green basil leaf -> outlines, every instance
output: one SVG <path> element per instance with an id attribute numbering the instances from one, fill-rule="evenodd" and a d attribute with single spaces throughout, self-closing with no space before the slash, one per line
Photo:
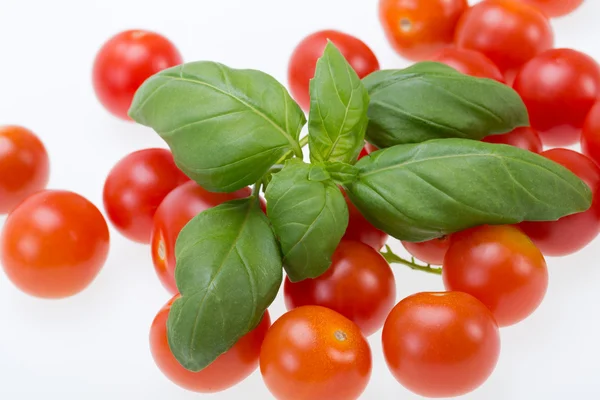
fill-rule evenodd
<path id="1" fill-rule="evenodd" d="M 300 108 L 292 99 L 285 88 L 270 76 L 260 71 L 231 69 L 221 64 L 212 62 L 193 62 L 165 70 L 148 79 L 136 93 L 129 114 L 135 121 L 153 128 L 168 144 L 180 169 L 207 190 L 218 192 L 231 192 L 242 188 L 259 180 L 271 166 L 287 153 L 302 154 L 298 141 L 300 132 L 307 120 Z"/>
<path id="2" fill-rule="evenodd" d="M 283 263 L 289 278 L 294 282 L 318 277 L 330 267 L 332 255 L 344 234 L 348 223 L 348 210 L 343 194 L 332 180 L 321 181 L 309 179 L 312 170 L 319 167 L 294 160 L 287 162 L 282 171 L 274 174 L 265 194 L 267 201 L 267 212 L 280 243 L 284 258 Z"/>
<path id="3" fill-rule="evenodd" d="M 175 357 L 187 370 L 198 371 L 209 365 L 220 355 L 228 350 L 244 335 L 257 326 L 267 308 L 275 298 L 282 281 L 282 261 L 278 246 L 268 220 L 259 207 L 255 197 L 225 203 L 201 213 L 188 223 L 181 232 L 176 243 L 176 255 L 177 263 L 175 275 L 178 289 L 182 297 L 174 302 L 167 323 L 169 345 Z"/>
<path id="4" fill-rule="evenodd" d="M 364 145 L 364 137 L 367 124 L 367 113 L 369 101 L 369 96 L 362 82 L 354 70 L 335 46 L 329 41 L 322 56 L 317 63 L 315 76 L 310 83 L 311 104 L 309 118 L 309 138 L 310 158 L 312 162 L 335 161 L 354 163 Z"/>
<path id="5" fill-rule="evenodd" d="M 369 122 L 366 135 L 368 141 L 380 148 L 387 148 L 398 144 L 415 143 L 438 138 L 462 138 L 478 140 L 491 134 L 502 134 L 521 126 L 529 126 L 529 120 L 526 108 L 520 97 L 512 88 L 493 80 L 468 76 L 463 74 L 448 66 L 433 62 L 422 62 L 402 70 L 385 70 L 372 73 L 363 80 L 371 99 L 368 112 Z"/>
<path id="6" fill-rule="evenodd" d="M 342 185 L 349 184 L 357 178 L 359 170 L 354 166 L 347 164 L 339 162 L 325 162 L 324 164 L 327 171 L 333 180 L 337 183 Z"/>
<path id="7" fill-rule="evenodd" d="M 424 241 L 476 226 L 487 224 L 514 224 L 525 220 L 532 221 L 556 220 L 564 216 L 587 210 L 590 206 L 592 197 L 589 187 L 569 170 L 537 154 L 511 146 L 485 143 L 467 139 L 441 139 L 415 144 L 399 145 L 372 153 L 358 162 L 359 175 L 346 189 L 351 200 L 369 221 L 378 228 L 401 240 L 417 242 Z"/>

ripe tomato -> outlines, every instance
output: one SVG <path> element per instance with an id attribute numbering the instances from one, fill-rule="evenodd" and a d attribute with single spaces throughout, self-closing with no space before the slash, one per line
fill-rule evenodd
<path id="1" fill-rule="evenodd" d="M 504 82 L 504 77 L 496 65 L 488 58 L 480 52 L 468 49 L 448 47 L 437 53 L 431 60 L 445 64 L 464 74 L 476 77 L 487 78 L 496 80 L 500 82 Z"/>
<path id="2" fill-rule="evenodd" d="M 444 283 L 447 290 L 467 292 L 482 302 L 491 310 L 500 326 L 509 326 L 521 321 L 533 313 L 542 302 L 548 286 L 548 273 L 546 263 L 542 254 L 526 235 L 513 226 L 481 226 L 453 235 L 442 268 Z"/>
<path id="3" fill-rule="evenodd" d="M 177 294 L 177 288 L 175 283 L 174 274 L 176 264 L 175 255 L 175 243 L 180 232 L 189 221 L 201 212 L 227 201 L 251 196 L 251 191 L 248 187 L 233 193 L 215 193 L 207 191 L 194 182 L 190 181 L 176 188 L 167 195 L 155 212 L 151 238 L 151 248 L 154 267 L 164 287 L 173 294 Z"/>
<path id="4" fill-rule="evenodd" d="M 303 109 L 308 110 L 310 106 L 309 81 L 314 77 L 317 60 L 321 57 L 329 39 L 335 45 L 344 56 L 356 72 L 361 79 L 373 72 L 379 70 L 379 63 L 375 55 L 369 47 L 359 39 L 347 34 L 341 32 L 330 30 L 315 32 L 302 40 L 293 51 L 288 68 L 288 81 L 292 95 L 298 103 Z"/>
<path id="5" fill-rule="evenodd" d="M 380 0 L 379 13 L 381 22 L 388 40 L 399 54 L 408 59 L 416 61 L 420 61 L 432 56 L 435 52 L 452 43 L 456 25 L 460 17 L 468 9 L 468 2 L 464 0 L 409 0 L 405 1 L 391 0 Z"/>
<path id="6" fill-rule="evenodd" d="M 46 190 L 34 194 L 21 203 L 7 218 L 0 241 L 1 263 L 10 280 L 21 290 L 33 296 L 45 298 L 63 298 L 79 293 L 91 283 L 102 267 L 108 255 L 109 243 L 109 234 L 108 227 L 101 213 L 91 202 L 79 195 L 68 191 Z"/>
<path id="7" fill-rule="evenodd" d="M 535 130 L 530 127 L 521 127 L 505 134 L 495 135 L 491 135 L 484 138 L 483 141 L 488 143 L 505 144 L 513 146 L 536 153 L 539 153 L 543 151 L 543 145 L 539 135 Z"/>
<path id="8" fill-rule="evenodd" d="M 261 345 L 271 324 L 268 310 L 264 315 L 259 325 L 240 339 L 230 350 L 220 356 L 206 368 L 198 372 L 192 372 L 182 367 L 170 350 L 167 335 L 167 320 L 172 304 L 180 295 L 175 295 L 157 314 L 151 326 L 150 333 L 150 348 L 154 361 L 163 374 L 174 383 L 183 388 L 192 391 L 202 393 L 212 393 L 222 391 L 231 387 L 242 381 L 255 371 L 258 366 Z"/>
<path id="9" fill-rule="evenodd" d="M 592 189 L 593 201 L 591 208 L 584 212 L 571 215 L 562 218 L 557 221 L 531 222 L 520 223 L 520 228 L 525 232 L 542 252 L 548 256 L 564 256 L 577 252 L 586 246 L 596 238 L 600 230 L 600 169 L 594 162 L 584 155 L 568 149 L 557 148 L 541 153 L 541 155 L 564 166 L 584 181 Z"/>
<path id="10" fill-rule="evenodd" d="M 181 64 L 183 60 L 178 50 L 168 39 L 156 33 L 142 30 L 130 30 L 119 33 L 108 40 L 99 51 L 95 59 L 93 69 L 93 84 L 96 95 L 104 107 L 114 115 L 125 120 L 129 120 L 128 111 L 136 91 L 147 78 L 165 69 Z"/>
<path id="11" fill-rule="evenodd" d="M 311 400 L 316 399 L 339 400 L 348 400 L 357 399 L 367 386 L 371 373 L 372 364 L 370 347 L 357 325 L 343 316 L 327 308 L 316 306 L 304 306 L 288 312 L 275 322 L 267 334 L 260 353 L 260 369 L 266 386 L 278 400 Z"/>
<path id="12" fill-rule="evenodd" d="M 479 301 L 470 295 L 459 292 L 447 292 L 445 293 L 419 293 L 406 298 L 396 305 L 390 314 L 384 326 L 382 338 L 384 355 L 388 366 L 394 376 L 403 386 L 417 394 L 427 397 L 453 397 L 462 395 L 474 390 L 486 381 L 495 368 L 500 353 L 500 339 L 498 326 L 491 312 Z"/>
<path id="13" fill-rule="evenodd" d="M 372 225 L 360 212 L 352 203 L 347 196 L 343 191 L 349 211 L 349 222 L 343 240 L 358 241 L 366 244 L 378 251 L 384 246 L 388 239 L 388 235 L 384 232 L 379 230 Z"/>
<path id="14" fill-rule="evenodd" d="M 600 102 L 595 104 L 586 118 L 582 132 L 581 145 L 583 153 L 600 165 Z"/>
<path id="15" fill-rule="evenodd" d="M 444 237 L 435 239 L 424 242 L 417 243 L 411 242 L 402 242 L 403 245 L 408 252 L 417 259 L 422 261 L 431 265 L 442 265 L 445 255 L 450 243 L 449 235 Z"/>
<path id="16" fill-rule="evenodd" d="M 375 151 L 379 150 L 376 146 L 372 144 L 367 142 L 365 146 L 365 148 L 368 154 L 375 152 Z"/>
<path id="17" fill-rule="evenodd" d="M 315 279 L 309 279 L 295 283 L 286 278 L 284 286 L 285 302 L 288 310 L 308 305 L 316 305 L 326 307 L 339 313 L 351 320 L 359 326 L 365 336 L 369 336 L 381 328 L 387 316 L 395 303 L 396 295 L 396 286 L 393 273 L 388 263 L 378 252 L 364 243 L 352 241 L 342 241 L 334 253 L 331 266 L 324 274 Z"/>
<path id="18" fill-rule="evenodd" d="M 110 172 L 105 182 L 103 193 L 104 206 L 109 219 L 120 233 L 131 240 L 142 243 L 149 243 L 153 224 L 153 216 L 161 202 L 172 190 L 190 179 L 178 169 L 169 150 L 158 148 L 153 148 L 133 152 L 119 161 Z"/>
<path id="19" fill-rule="evenodd" d="M 512 0 L 487 0 L 475 5 L 465 12 L 457 25 L 455 40 L 458 47 L 471 49 L 481 52 L 494 62 L 504 74 L 520 67 L 538 54 L 553 47 L 554 39 L 553 30 L 547 17 L 537 9 L 527 4 Z"/>
<path id="20" fill-rule="evenodd" d="M 583 0 L 521 0 L 528 3 L 529 3 L 543 11 L 547 15 L 550 17 L 558 17 L 566 15 L 570 13 L 579 7 L 583 2 Z"/>
<path id="21" fill-rule="evenodd" d="M 519 93 L 526 105 L 530 116 L 531 126 L 539 132 L 544 143 L 549 146 L 563 146 L 572 145 L 580 139 L 581 130 L 587 115 L 600 95 L 600 67 L 594 59 L 583 53 L 570 49 L 551 49 L 539 55 L 524 65 L 517 75 L 513 87 Z"/>
<path id="22" fill-rule="evenodd" d="M 22 201 L 30 195 L 46 187 L 49 177 L 49 161 L 47 152 L 43 144 L 34 133 L 27 129 L 19 126 L 0 126 L 0 214 L 5 214 L 11 211 Z"/>

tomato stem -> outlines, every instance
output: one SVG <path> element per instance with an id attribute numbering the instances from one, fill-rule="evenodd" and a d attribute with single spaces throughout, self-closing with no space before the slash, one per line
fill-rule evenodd
<path id="1" fill-rule="evenodd" d="M 438 275 L 442 275 L 442 268 L 432 268 L 430 264 L 424 265 L 417 264 L 413 258 L 409 261 L 395 254 L 392 250 L 388 244 L 385 247 L 386 252 L 382 251 L 379 253 L 385 258 L 388 263 L 392 264 L 392 263 L 405 265 L 412 269 Z"/>

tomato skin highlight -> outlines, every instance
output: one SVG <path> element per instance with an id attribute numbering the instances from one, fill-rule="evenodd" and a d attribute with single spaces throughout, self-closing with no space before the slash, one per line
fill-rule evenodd
<path id="1" fill-rule="evenodd" d="M 190 179 L 178 169 L 169 150 L 160 148 L 153 148 L 134 152 L 121 159 L 111 170 L 105 182 L 103 192 L 103 201 L 108 218 L 119 232 L 130 240 L 146 244 L 150 242 L 154 214 L 162 201 L 172 190 Z"/>
<path id="2" fill-rule="evenodd" d="M 100 49 L 95 58 L 92 73 L 93 86 L 97 97 L 102 105 L 113 115 L 124 120 L 130 120 L 128 112 L 136 91 L 147 78 L 163 70 L 183 63 L 182 57 L 175 45 L 162 35 L 153 32 L 142 30 L 129 30 L 117 34 L 110 38 Z"/>
<path id="3" fill-rule="evenodd" d="M 34 193 L 45 188 L 49 179 L 49 160 L 47 152 L 42 142 L 32 131 L 20 126 L 0 126 L 0 214 L 6 214 L 13 210 L 18 204 Z"/>
<path id="4" fill-rule="evenodd" d="M 561 218 L 557 221 L 523 222 L 519 226 L 545 255 L 557 257 L 569 255 L 581 250 L 593 241 L 598 235 L 600 231 L 600 168 L 590 159 L 584 155 L 568 149 L 556 148 L 541 153 L 541 155 L 567 168 L 585 182 L 592 189 L 593 199 L 591 207 L 586 211 Z"/>
<path id="5" fill-rule="evenodd" d="M 540 154 L 543 150 L 543 145 L 540 136 L 535 130 L 530 127 L 520 127 L 506 134 L 492 135 L 485 137 L 482 141 L 489 143 L 502 144 L 506 144 L 536 153 Z"/>
<path id="6" fill-rule="evenodd" d="M 302 40 L 293 51 L 288 68 L 288 81 L 291 93 L 296 102 L 306 111 L 310 108 L 309 82 L 314 76 L 318 59 L 322 56 L 329 39 L 338 48 L 361 79 L 375 71 L 379 70 L 379 61 L 371 49 L 360 39 L 342 32 L 331 30 L 325 30 L 313 33 Z"/>
<path id="7" fill-rule="evenodd" d="M 530 316 L 538 307 L 544 298 L 548 287 L 548 273 L 546 263 L 542 254 L 526 235 L 513 226 L 481 226 L 452 235 L 450 248 L 446 254 L 442 270 L 444 283 L 447 290 L 465 292 L 477 298 L 491 310 L 499 326 L 503 327 L 515 324 Z"/>
<path id="8" fill-rule="evenodd" d="M 284 284 L 285 303 L 288 310 L 308 305 L 317 305 L 334 310 L 357 324 L 365 336 L 369 336 L 381 328 L 387 316 L 395 303 L 396 297 L 396 285 L 393 273 L 388 263 L 376 250 L 361 242 L 343 240 L 335 251 L 330 268 L 320 277 L 293 283 L 287 277 Z"/>
<path id="9" fill-rule="evenodd" d="M 521 0 L 532 5 L 538 8 L 550 17 L 560 17 L 569 14 L 583 4 L 583 0 Z"/>
<path id="10" fill-rule="evenodd" d="M 596 164 L 600 166 L 600 102 L 598 102 L 592 108 L 586 118 L 582 132 L 581 143 L 581 147 L 584 154 L 593 160 Z"/>
<path id="11" fill-rule="evenodd" d="M 477 389 L 491 375 L 498 361 L 500 350 L 500 338 L 498 325 L 490 311 L 479 301 L 470 295 L 459 292 L 446 292 L 442 293 L 419 293 L 408 297 L 397 304 L 390 314 L 384 326 L 382 338 L 385 360 L 394 377 L 405 387 L 418 395 L 428 397 L 453 397 L 463 395 Z"/>
<path id="12" fill-rule="evenodd" d="M 22 291 L 35 297 L 56 299 L 72 296 L 84 290 L 95 278 L 106 261 L 109 248 L 109 232 L 105 219 L 97 208 L 85 198 L 72 192 L 55 190 L 44 190 L 29 197 L 8 215 L 0 240 L 0 260 L 5 272 L 11 281 Z"/>
<path id="13" fill-rule="evenodd" d="M 402 242 L 404 247 L 412 256 L 421 261 L 431 265 L 442 265 L 443 263 L 444 257 L 450 244 L 450 236 L 446 236 L 441 238 L 431 240 L 424 242 L 415 243 L 411 242 Z"/>
<path id="14" fill-rule="evenodd" d="M 431 60 L 442 63 L 451 67 L 464 74 L 476 77 L 492 79 L 504 83 L 504 77 L 496 65 L 487 57 L 478 51 L 462 48 L 448 47 L 437 53 Z"/>
<path id="15" fill-rule="evenodd" d="M 528 109 L 532 127 L 538 131 L 544 144 L 548 146 L 569 146 L 579 141 L 583 125 L 586 117 L 600 95 L 600 66 L 594 59 L 583 53 L 570 49 L 551 49 L 539 55 L 524 65 L 517 75 L 513 86 L 522 98 Z"/>
<path id="16" fill-rule="evenodd" d="M 340 400 L 350 400 L 359 398 L 369 382 L 372 367 L 371 352 L 369 345 L 356 324 L 332 310 L 317 306 L 304 306 L 288 312 L 274 322 L 263 343 L 260 356 L 260 367 L 264 382 L 272 394 L 279 400 L 312 400 L 317 399 Z"/>
<path id="17" fill-rule="evenodd" d="M 269 312 L 266 311 L 259 325 L 240 339 L 230 350 L 220 356 L 206 368 L 198 372 L 193 372 L 186 369 L 180 364 L 170 350 L 167 334 L 167 319 L 173 302 L 181 296 L 175 295 L 158 313 L 152 323 L 149 336 L 151 354 L 158 368 L 170 381 L 187 390 L 200 393 L 216 393 L 227 389 L 244 380 L 258 368 L 261 345 L 271 324 Z"/>

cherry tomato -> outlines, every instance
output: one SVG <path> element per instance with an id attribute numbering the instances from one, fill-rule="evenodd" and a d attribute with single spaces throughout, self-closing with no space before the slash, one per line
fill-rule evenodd
<path id="1" fill-rule="evenodd" d="M 125 157 L 116 164 L 110 172 L 105 182 L 103 194 L 104 205 L 109 219 L 120 233 L 131 240 L 142 243 L 149 243 L 153 224 L 154 214 L 162 201 L 172 190 L 190 179 L 178 169 L 169 150 L 158 148 L 152 148 L 134 152 Z"/>
<path id="2" fill-rule="evenodd" d="M 379 230 L 372 225 L 360 212 L 352 203 L 347 196 L 343 191 L 349 211 L 349 222 L 343 239 L 351 241 L 357 241 L 362 242 L 370 246 L 374 249 L 378 251 L 384 246 L 388 239 L 388 235 L 384 232 Z"/>
<path id="3" fill-rule="evenodd" d="M 582 132 L 581 145 L 583 153 L 600 165 L 600 102 L 595 104 L 586 118 Z"/>
<path id="4" fill-rule="evenodd" d="M 181 64 L 183 59 L 175 46 L 166 38 L 156 33 L 142 30 L 130 30 L 119 33 L 108 40 L 99 51 L 94 62 L 93 71 L 93 84 L 96 95 L 104 107 L 114 115 L 125 120 L 129 120 L 128 111 L 136 91 L 147 78 L 165 69 Z"/>
<path id="5" fill-rule="evenodd" d="M 358 160 L 359 160 L 364 157 L 370 154 L 366 146 L 361 150 L 360 154 L 359 152 Z"/>
<path id="6" fill-rule="evenodd" d="M 330 30 L 315 32 L 302 40 L 293 51 L 288 68 L 288 81 L 292 95 L 298 103 L 303 109 L 308 110 L 310 106 L 309 81 L 314 77 L 317 60 L 321 57 L 329 39 L 335 45 L 344 56 L 356 72 L 361 79 L 373 72 L 379 70 L 379 63 L 375 55 L 369 47 L 359 39 L 347 34 L 341 32 Z"/>
<path id="7" fill-rule="evenodd" d="M 167 320 L 172 304 L 180 295 L 175 295 L 157 314 L 151 326 L 150 335 L 150 348 L 154 361 L 163 374 L 174 383 L 183 388 L 192 391 L 202 393 L 212 393 L 222 391 L 231 387 L 242 381 L 255 371 L 258 366 L 261 345 L 271 324 L 268 310 L 264 315 L 259 325 L 240 339 L 230 350 L 220 356 L 206 368 L 198 372 L 192 372 L 182 367 L 170 350 L 167 337 Z"/>
<path id="8" fill-rule="evenodd" d="M 151 238 L 151 248 L 154 267 L 164 287 L 173 294 L 177 294 L 177 288 L 175 283 L 174 274 L 176 264 L 175 255 L 175 243 L 180 232 L 189 221 L 201 212 L 227 201 L 248 197 L 252 194 L 250 188 L 245 188 L 233 193 L 215 193 L 207 191 L 191 180 L 176 188 L 167 195 L 155 212 Z"/>
<path id="9" fill-rule="evenodd" d="M 370 378 L 372 366 L 371 353 L 369 345 L 356 324 L 334 311 L 320 306 L 304 306 L 288 312 L 275 322 L 267 334 L 260 353 L 260 369 L 266 386 L 278 400 L 312 400 L 316 399 L 339 400 L 348 400 L 357 399 L 365 389 Z"/>
<path id="10" fill-rule="evenodd" d="M 412 242 L 402 242 L 404 247 L 411 255 L 420 260 L 431 265 L 442 265 L 445 255 L 450 243 L 450 239 L 447 235 L 443 237 L 423 242 L 416 243 Z"/>
<path id="11" fill-rule="evenodd" d="M 442 270 L 446 290 L 466 292 L 478 299 L 490 309 L 501 327 L 515 324 L 523 320 L 533 313 L 541 303 L 547 290 L 548 282 L 548 271 L 543 255 L 525 234 L 513 226 L 481 226 L 452 235 L 450 246 L 446 254 Z"/>
<path id="12" fill-rule="evenodd" d="M 387 261 L 375 250 L 364 243 L 351 241 L 342 241 L 334 253 L 331 266 L 324 274 L 315 279 L 309 279 L 294 283 L 287 278 L 284 285 L 285 302 L 288 310 L 308 305 L 316 305 L 326 307 L 339 313 L 351 320 L 359 326 L 365 336 L 369 336 L 381 328 L 387 316 L 395 303 L 396 295 L 396 286 L 393 273 Z"/>
<path id="13" fill-rule="evenodd" d="M 551 49 L 539 55 L 524 65 L 515 78 L 514 89 L 520 94 L 528 109 L 532 127 L 540 133 L 543 143 L 549 146 L 565 146 L 574 144 L 579 140 L 582 128 L 586 117 L 600 95 L 600 67 L 594 59 L 583 53 L 570 49 Z"/>
<path id="14" fill-rule="evenodd" d="M 47 152 L 43 144 L 34 133 L 27 129 L 19 126 L 0 126 L 0 214 L 5 214 L 11 211 L 22 201 L 30 195 L 46 187 L 49 177 L 49 161 Z"/>
<path id="15" fill-rule="evenodd" d="M 572 12 L 580 6 L 583 2 L 583 0 L 521 0 L 528 3 L 529 3 L 543 11 L 547 15 L 550 17 L 558 17 L 566 15 Z"/>
<path id="16" fill-rule="evenodd" d="M 520 223 L 520 227 L 546 256 L 564 256 L 577 252 L 586 246 L 596 238 L 600 230 L 600 169 L 594 162 L 584 155 L 568 149 L 557 148 L 541 153 L 541 155 L 567 168 L 590 186 L 593 194 L 593 202 L 591 208 L 584 212 L 571 215 L 562 218 L 557 221 L 529 222 Z"/>
<path id="17" fill-rule="evenodd" d="M 379 150 L 376 146 L 372 144 L 367 142 L 365 146 L 365 148 L 368 154 L 375 152 L 375 151 Z"/>
<path id="18" fill-rule="evenodd" d="M 447 292 L 443 293 L 419 293 L 406 298 L 395 306 L 385 323 L 382 338 L 384 355 L 388 366 L 394 376 L 403 386 L 417 394 L 427 397 L 453 397 L 462 395 L 474 390 L 486 381 L 495 368 L 500 352 L 500 339 L 498 326 L 491 312 L 479 301 L 469 294 L 458 292 Z"/>
<path id="19" fill-rule="evenodd" d="M 95 278 L 104 264 L 108 254 L 109 244 L 109 233 L 107 224 L 99 210 L 88 200 L 77 194 L 68 191 L 46 190 L 37 193 L 27 198 L 9 215 L 4 226 L 0 243 L 1 264 L 9 278 L 20 290 L 33 296 L 44 298 L 62 298 L 74 295 L 86 288 Z"/>
<path id="20" fill-rule="evenodd" d="M 480 52 L 468 49 L 449 47 L 437 53 L 431 60 L 445 64 L 464 74 L 477 77 L 493 79 L 500 82 L 504 82 L 504 77 L 496 65 L 488 58 Z"/>
<path id="21" fill-rule="evenodd" d="M 543 145 L 539 135 L 535 130 L 530 127 L 520 127 L 522 128 L 517 128 L 509 133 L 497 135 L 491 135 L 484 138 L 483 141 L 488 143 L 505 144 L 513 146 L 536 153 L 539 153 L 543 151 Z"/>
<path id="22" fill-rule="evenodd" d="M 381 0 L 379 6 L 380 19 L 388 39 L 397 52 L 405 58 L 416 61 L 420 61 L 429 57 L 442 48 L 450 45 L 453 41 L 455 28 L 460 17 L 468 9 L 468 2 L 464 0 L 407 0 L 403 1 L 393 0 Z"/>
<path id="23" fill-rule="evenodd" d="M 487 56 L 504 73 L 517 69 L 540 53 L 553 47 L 554 39 L 553 30 L 547 17 L 537 9 L 527 4 L 512 0 L 487 0 L 473 6 L 463 14 L 457 26 L 455 40 L 457 46 L 478 51 Z"/>

